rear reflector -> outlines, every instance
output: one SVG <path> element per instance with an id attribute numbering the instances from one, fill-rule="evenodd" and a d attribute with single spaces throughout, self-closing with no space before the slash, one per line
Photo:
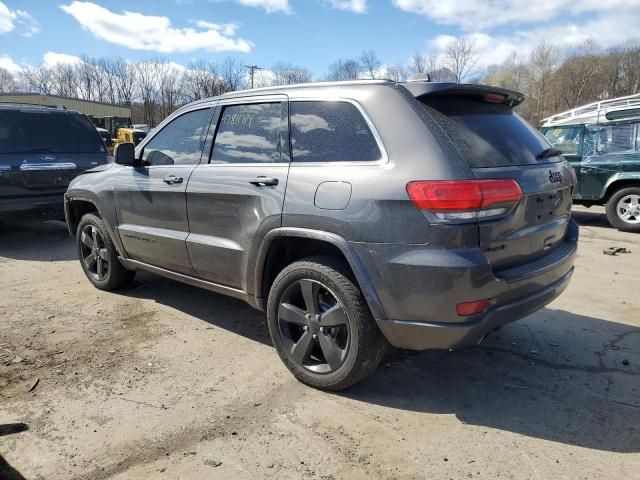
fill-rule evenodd
<path id="1" fill-rule="evenodd" d="M 461 303 L 457 305 L 456 309 L 458 316 L 468 316 L 482 313 L 486 310 L 490 303 L 490 299 L 485 299 L 481 300 L 473 301 L 471 302 Z"/>
<path id="2" fill-rule="evenodd" d="M 492 179 L 488 180 L 434 181 L 416 181 L 407 183 L 407 191 L 411 200 L 419 209 L 433 211 L 439 218 L 452 220 L 461 219 L 471 219 L 499 215 L 505 212 L 522 197 L 522 191 L 518 183 L 512 179 Z"/>

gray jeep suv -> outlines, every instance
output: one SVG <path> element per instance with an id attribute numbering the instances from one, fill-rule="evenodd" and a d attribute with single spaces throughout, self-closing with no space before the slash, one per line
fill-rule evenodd
<path id="1" fill-rule="evenodd" d="M 273 344 L 286 366 L 300 381 L 320 389 L 337 390 L 350 386 L 375 370 L 388 344 L 407 349 L 450 349 L 478 343 L 493 330 L 540 309 L 564 291 L 572 274 L 579 229 L 569 214 L 575 177 L 560 153 L 512 110 L 524 97 L 516 92 L 486 86 L 410 82 L 368 81 L 303 85 L 237 92 L 189 104 L 170 116 L 137 147 L 125 143 L 116 147 L 115 163 L 99 167 L 73 181 L 66 194 L 65 213 L 85 274 L 97 288 L 111 290 L 125 286 L 140 269 L 241 299 L 266 313 Z"/>

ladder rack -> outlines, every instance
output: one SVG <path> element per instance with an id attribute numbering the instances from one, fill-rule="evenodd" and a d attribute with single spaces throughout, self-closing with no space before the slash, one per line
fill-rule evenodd
<path id="1" fill-rule="evenodd" d="M 640 107 L 640 93 L 628 96 L 615 98 L 595 102 L 566 111 L 543 119 L 543 126 L 552 126 L 560 124 L 569 124 L 575 121 L 578 123 L 595 123 L 607 120 L 606 114 L 613 111 L 625 110 L 634 107 Z M 601 115 L 606 115 L 602 118 L 601 119 Z"/>

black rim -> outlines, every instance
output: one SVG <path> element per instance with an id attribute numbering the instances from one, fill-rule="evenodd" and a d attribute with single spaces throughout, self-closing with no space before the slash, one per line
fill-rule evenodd
<path id="1" fill-rule="evenodd" d="M 325 286 L 319 282 L 307 278 L 294 283 L 287 288 L 280 301 L 278 309 L 278 325 L 280 334 L 289 357 L 304 368 L 315 373 L 331 373 L 340 368 L 347 357 L 350 334 L 346 311 L 335 295 Z"/>
<path id="2" fill-rule="evenodd" d="M 81 259 L 88 274 L 93 278 L 100 281 L 104 280 L 108 274 L 109 268 L 109 261 L 106 246 L 104 240 L 95 226 L 91 225 L 87 225 L 82 230 L 80 239 L 81 255 Z"/>

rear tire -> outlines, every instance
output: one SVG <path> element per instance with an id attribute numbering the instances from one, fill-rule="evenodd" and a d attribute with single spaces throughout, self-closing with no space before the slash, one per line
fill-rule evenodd
<path id="1" fill-rule="evenodd" d="M 122 288 L 130 284 L 135 275 L 135 271 L 128 270 L 119 262 L 117 252 L 106 227 L 101 218 L 94 214 L 85 214 L 80 221 L 77 229 L 76 238 L 78 255 L 83 271 L 91 283 L 100 290 L 110 291 Z"/>
<path id="2" fill-rule="evenodd" d="M 610 198 L 606 205 L 606 215 L 610 224 L 621 231 L 634 232 L 640 232 L 640 187 L 627 187 L 616 191 Z"/>
<path id="3" fill-rule="evenodd" d="M 272 341 L 281 359 L 292 374 L 301 382 L 309 386 L 323 390 L 334 391 L 342 390 L 359 382 L 376 369 L 384 355 L 388 344 L 372 317 L 362 293 L 351 277 L 349 270 L 343 263 L 331 257 L 310 257 L 294 263 L 282 270 L 275 280 L 269 293 L 267 309 L 268 325 Z"/>

